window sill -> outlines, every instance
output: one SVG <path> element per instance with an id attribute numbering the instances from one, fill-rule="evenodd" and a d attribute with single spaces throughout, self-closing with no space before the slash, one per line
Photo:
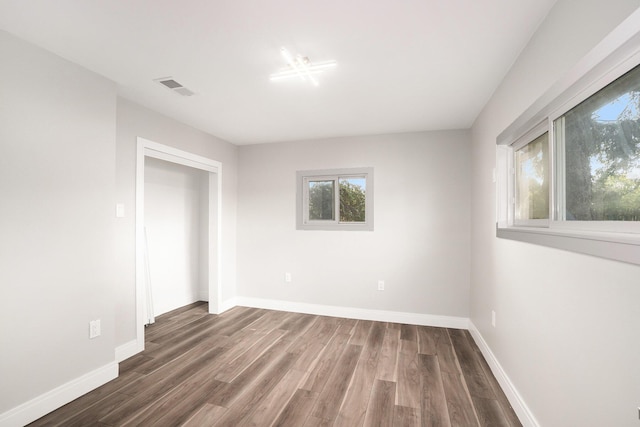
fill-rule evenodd
<path id="1" fill-rule="evenodd" d="M 373 231 L 373 223 L 359 223 L 355 224 L 335 223 L 330 223 L 328 224 L 301 224 L 297 226 L 297 230 L 309 230 L 332 231 Z"/>
<path id="2" fill-rule="evenodd" d="M 633 264 L 640 265 L 640 235 L 636 234 L 571 230 L 553 228 L 553 229 L 533 227 L 496 227 L 496 237 L 555 248 Z"/>

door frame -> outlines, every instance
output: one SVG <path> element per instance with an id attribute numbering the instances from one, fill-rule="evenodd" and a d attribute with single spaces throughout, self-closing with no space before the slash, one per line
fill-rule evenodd
<path id="1" fill-rule="evenodd" d="M 145 284 L 145 245 L 144 222 L 144 195 L 145 157 L 150 157 L 209 172 L 208 189 L 208 216 L 209 220 L 208 233 L 208 275 L 209 313 L 219 314 L 221 310 L 222 264 L 221 248 L 222 220 L 221 216 L 222 210 L 222 163 L 218 161 L 201 156 L 142 138 L 137 136 L 136 177 L 135 227 L 136 245 L 135 257 L 136 287 L 136 345 L 138 353 L 144 350 L 144 343 L 145 309 L 147 296 Z"/>

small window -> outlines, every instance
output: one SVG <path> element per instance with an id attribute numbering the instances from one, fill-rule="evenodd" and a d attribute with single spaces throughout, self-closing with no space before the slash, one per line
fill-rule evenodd
<path id="1" fill-rule="evenodd" d="M 373 168 L 355 168 L 351 169 L 313 171 L 302 171 L 297 173 L 297 229 L 312 230 L 373 230 Z"/>
<path id="2" fill-rule="evenodd" d="M 515 150 L 515 190 L 516 194 L 515 201 L 515 218 L 516 224 L 526 225 L 539 223 L 537 220 L 549 220 L 549 149 L 548 132 L 544 134 L 519 149 Z"/>

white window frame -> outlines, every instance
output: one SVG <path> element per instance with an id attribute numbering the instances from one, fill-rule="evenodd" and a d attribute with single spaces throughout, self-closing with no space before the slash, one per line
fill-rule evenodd
<path id="1" fill-rule="evenodd" d="M 373 180 L 373 168 L 369 167 L 355 168 L 300 171 L 296 172 L 296 229 L 301 230 L 327 230 L 334 231 L 338 230 L 351 231 L 373 231 L 374 227 L 373 208 L 374 193 Z M 340 202 L 339 179 L 356 178 L 364 178 L 366 183 L 365 204 L 365 222 L 340 222 Z M 309 220 L 309 181 L 330 181 L 335 181 L 334 202 L 334 220 Z"/>
<path id="2" fill-rule="evenodd" d="M 566 221 L 564 215 L 564 148 L 558 147 L 553 122 L 577 105 L 640 64 L 640 11 L 639 9 L 612 32 L 581 61 L 501 134 L 497 137 L 496 166 L 496 233 L 497 237 L 537 244 L 640 265 L 640 223 L 609 221 Z M 515 222 L 514 154 L 516 150 L 532 141 L 547 131 L 549 138 L 550 197 L 548 222 Z"/>

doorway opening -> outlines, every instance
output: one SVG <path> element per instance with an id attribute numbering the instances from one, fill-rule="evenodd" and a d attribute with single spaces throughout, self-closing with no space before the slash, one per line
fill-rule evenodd
<path id="1" fill-rule="evenodd" d="M 202 188 L 206 191 L 200 205 L 200 210 L 204 219 L 201 223 L 206 230 L 201 237 L 200 246 L 201 255 L 200 275 L 205 284 L 203 294 L 207 296 L 209 313 L 216 314 L 220 313 L 221 291 L 221 254 L 220 249 L 221 227 L 221 184 L 222 166 L 220 162 L 141 138 L 137 138 L 136 188 L 136 341 L 137 351 L 144 351 L 144 326 L 153 321 L 152 297 L 146 264 L 147 257 L 145 227 L 145 159 L 155 159 L 194 169 L 201 173 Z"/>

